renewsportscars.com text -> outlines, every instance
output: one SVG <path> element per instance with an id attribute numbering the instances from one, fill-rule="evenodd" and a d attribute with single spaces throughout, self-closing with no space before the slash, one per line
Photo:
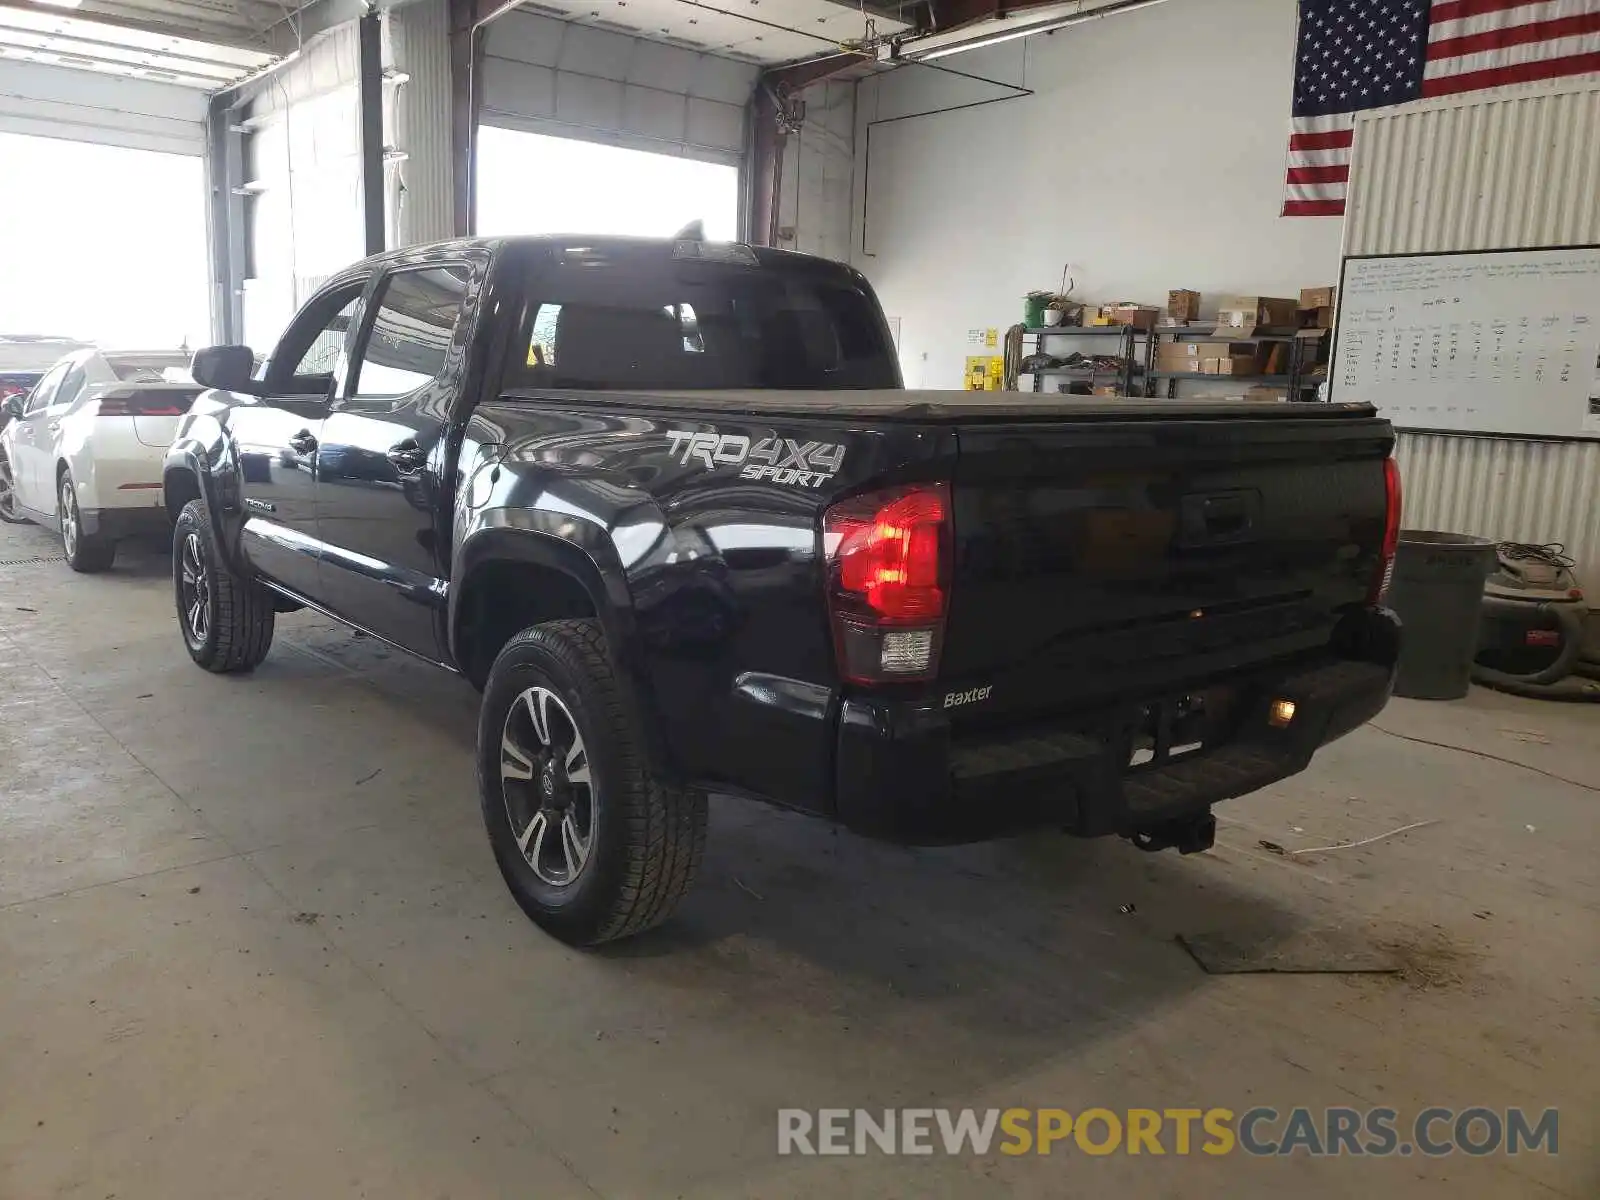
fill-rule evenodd
<path id="1" fill-rule="evenodd" d="M 1153 1155 L 1349 1156 L 1376 1157 L 1559 1153 L 1559 1111 L 1473 1106 L 1458 1109 L 1435 1106 L 1405 1118 L 1393 1108 L 1253 1108 L 1237 1113 L 1229 1108 L 1087 1109 L 1076 1112 L 1058 1108 L 961 1109 L 909 1108 L 895 1110 L 837 1109 L 779 1109 L 778 1116 L 779 1155 L 1047 1155 L 1054 1153 Z"/>

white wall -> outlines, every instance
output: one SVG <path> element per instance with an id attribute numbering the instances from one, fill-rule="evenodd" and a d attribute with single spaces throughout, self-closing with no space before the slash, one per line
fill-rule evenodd
<path id="1" fill-rule="evenodd" d="M 912 65 L 861 82 L 857 98 L 855 263 L 875 283 L 888 313 L 902 319 L 902 357 L 908 386 L 959 387 L 967 328 L 1007 326 L 1021 319 L 1024 292 L 1056 288 L 1068 261 L 1082 298 L 1164 304 L 1167 290 L 1184 286 L 1204 292 L 1295 295 L 1300 288 L 1336 280 L 1342 222 L 1335 218 L 1280 218 L 1295 30 L 1295 5 L 1287 0 L 1170 0 L 1167 4 L 944 59 L 938 65 L 1034 88 L 1036 95 L 945 114 L 873 126 L 868 170 L 867 125 L 873 121 L 1006 94 L 1004 90 Z M 866 249 L 860 231 L 865 182 Z"/>

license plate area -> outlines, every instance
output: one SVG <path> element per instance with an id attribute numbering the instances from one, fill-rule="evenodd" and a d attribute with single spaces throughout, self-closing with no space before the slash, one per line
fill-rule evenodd
<path id="1" fill-rule="evenodd" d="M 1161 698 L 1138 706 L 1130 715 L 1121 740 L 1124 765 L 1130 773 L 1161 768 L 1177 761 L 1198 755 L 1227 741 L 1231 735 L 1237 706 L 1237 689 L 1225 685 Z"/>

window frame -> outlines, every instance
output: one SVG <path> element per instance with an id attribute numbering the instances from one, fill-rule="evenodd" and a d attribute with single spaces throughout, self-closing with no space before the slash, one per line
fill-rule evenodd
<path id="1" fill-rule="evenodd" d="M 64 410 L 69 408 L 82 397 L 88 383 L 87 374 L 84 368 L 85 356 L 79 356 L 73 360 L 56 393 L 48 406 L 48 410 Z"/>
<path id="2" fill-rule="evenodd" d="M 22 420 L 44 411 L 49 407 L 62 382 L 70 371 L 70 360 L 61 360 L 52 366 L 45 372 L 27 395 L 22 412 Z M 59 377 L 51 378 L 59 371 Z"/>
<path id="3" fill-rule="evenodd" d="M 357 393 L 361 369 L 364 364 L 373 329 L 391 278 L 398 275 L 455 268 L 465 271 L 467 282 L 460 314 L 452 331 L 450 348 L 471 331 L 468 324 L 474 317 L 474 296 L 482 286 L 485 257 L 466 254 L 451 254 L 428 259 L 389 266 L 375 273 L 356 332 L 356 339 L 348 345 L 348 361 L 334 405 L 335 409 L 358 405 L 368 408 L 385 405 L 399 406 L 430 386 L 450 381 L 449 365 L 443 373 L 401 395 L 362 399 Z"/>
<path id="4" fill-rule="evenodd" d="M 360 328 L 366 317 L 365 307 L 376 272 L 369 271 L 342 278 L 327 285 L 300 309 L 279 338 L 273 349 L 272 357 L 262 379 L 266 396 L 292 396 L 301 394 L 285 390 L 298 376 L 295 372 L 317 337 L 351 300 L 347 298 L 329 311 L 319 308 L 353 288 L 356 307 L 339 355 L 346 370 L 341 374 L 339 359 L 330 372 L 336 394 L 343 392 L 348 372 L 351 337 Z M 323 312 L 315 333 L 305 341 L 290 366 L 283 366 L 283 350 L 293 336 L 299 336 L 315 311 Z"/>

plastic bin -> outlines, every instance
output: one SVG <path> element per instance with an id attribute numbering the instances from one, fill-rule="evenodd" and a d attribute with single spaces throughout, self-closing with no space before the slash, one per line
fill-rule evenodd
<path id="1" fill-rule="evenodd" d="M 1485 581 L 1497 562 L 1496 543 L 1487 539 L 1452 533 L 1417 530 L 1401 530 L 1387 602 L 1401 618 L 1403 627 L 1394 694 L 1421 699 L 1459 699 L 1467 694 L 1477 643 Z"/>

